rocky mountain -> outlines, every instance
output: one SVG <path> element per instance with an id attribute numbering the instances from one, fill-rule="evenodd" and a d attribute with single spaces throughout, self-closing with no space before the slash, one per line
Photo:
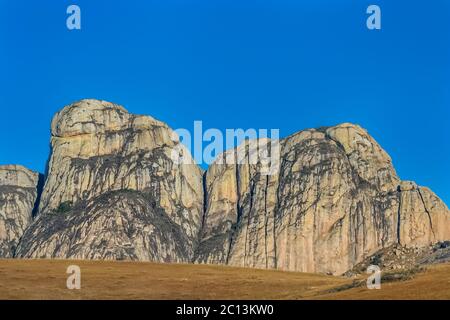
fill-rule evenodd
<path id="1" fill-rule="evenodd" d="M 39 174 L 31 171 L 21 166 L 15 165 L 0 166 L 0 257 L 13 257 L 18 243 L 24 232 L 32 221 L 33 211 L 36 205 L 38 194 L 39 178 Z"/>
<path id="2" fill-rule="evenodd" d="M 250 141 L 223 154 L 205 173 L 198 167 L 167 125 L 150 117 L 130 114 L 122 106 L 99 100 L 82 100 L 66 107 L 56 114 L 51 125 L 51 155 L 42 195 L 37 196 L 37 180 L 30 181 L 30 207 L 23 206 L 24 200 L 10 196 L 12 203 L 3 206 L 0 198 L 0 214 L 10 218 L 6 226 L 21 225 L 23 231 L 27 225 L 16 220 L 25 215 L 30 223 L 35 202 L 40 202 L 33 221 L 23 234 L 19 232 L 9 237 L 21 242 L 12 252 L 15 257 L 34 258 L 121 259 L 169 262 L 185 262 L 226 264 L 236 266 L 342 274 L 381 250 L 397 246 L 404 248 L 426 247 L 450 238 L 450 212 L 442 201 L 429 189 L 398 178 L 389 156 L 367 132 L 357 125 L 347 124 L 301 131 L 280 141 L 278 170 L 269 174 L 262 169 L 264 163 L 250 161 L 253 154 Z M 230 164 L 220 159 L 243 155 L 243 164 Z M 178 163 L 171 160 L 174 150 L 181 153 L 188 162 Z M 0 177 L 0 197 L 3 185 L 10 187 L 11 182 L 3 183 Z M 4 233 L 0 219 L 0 237 Z M 0 256 L 12 256 L 1 252 Z"/>
<path id="3" fill-rule="evenodd" d="M 38 258 L 117 259 L 147 260 L 165 262 L 187 262 L 191 260 L 201 225 L 203 210 L 202 171 L 195 165 L 175 165 L 171 159 L 171 152 L 179 142 L 172 141 L 172 130 L 165 124 L 150 117 L 129 114 L 123 107 L 105 101 L 83 100 L 66 107 L 54 116 L 51 127 L 51 155 L 48 167 L 48 174 L 39 207 L 39 216 L 25 233 L 16 253 L 17 257 Z"/>
<path id="4" fill-rule="evenodd" d="M 295 271 L 341 274 L 380 249 L 396 243 L 406 246 L 424 246 L 450 238 L 450 214 L 446 206 L 429 189 L 420 187 L 412 182 L 400 181 L 387 154 L 365 130 L 353 124 L 342 124 L 334 127 L 304 130 L 281 141 L 281 161 L 278 175 L 261 175 L 257 165 L 230 165 L 212 164 L 206 175 L 207 201 L 202 239 L 196 254 L 196 262 L 226 264 L 245 267 L 272 268 Z"/>

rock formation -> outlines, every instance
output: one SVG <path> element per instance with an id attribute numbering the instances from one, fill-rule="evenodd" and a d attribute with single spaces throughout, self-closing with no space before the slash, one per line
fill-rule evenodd
<path id="1" fill-rule="evenodd" d="M 0 257 L 8 258 L 13 257 L 18 243 L 22 235 L 31 222 L 34 208 L 37 200 L 39 177 L 38 173 L 33 172 L 19 165 L 8 165 L 4 166 L 0 166 Z"/>
<path id="2" fill-rule="evenodd" d="M 414 182 L 408 181 L 402 181 L 399 187 L 400 197 L 399 213 L 400 219 L 399 223 L 400 227 L 398 237 L 398 243 L 402 245 L 411 246 L 422 246 L 436 242 L 450 239 L 450 222 L 449 211 L 443 202 L 429 189 L 425 187 L 419 187 Z"/>
<path id="3" fill-rule="evenodd" d="M 342 274 L 381 250 L 397 246 L 408 248 L 423 247 L 450 239 L 450 212 L 442 201 L 428 189 L 407 181 L 401 181 L 394 170 L 390 157 L 366 131 L 357 125 L 347 124 L 301 131 L 280 141 L 278 170 L 269 174 L 262 169 L 264 163 L 250 161 L 253 154 L 251 141 L 247 141 L 237 148 L 226 152 L 204 173 L 193 161 L 189 153 L 179 142 L 171 129 L 165 124 L 150 117 L 130 114 L 121 106 L 99 100 L 83 100 L 66 107 L 56 114 L 51 125 L 51 153 L 45 185 L 39 202 L 38 215 L 21 237 L 22 232 L 30 221 L 36 197 L 36 176 L 31 175 L 27 185 L 22 178 L 0 178 L 0 207 L 7 215 L 0 223 L 0 235 L 5 248 L 0 255 L 34 258 L 120 259 L 168 262 L 191 262 L 335 274 Z M 223 158 L 239 158 L 241 154 L 246 161 L 241 164 L 226 163 Z M 188 161 L 179 164 L 173 160 L 174 151 Z M 14 249 L 20 236 L 20 244 Z"/>
<path id="4" fill-rule="evenodd" d="M 203 202 L 202 172 L 196 165 L 176 164 L 171 160 L 171 152 L 178 144 L 167 125 L 150 117 L 129 114 L 123 107 L 105 101 L 83 100 L 66 107 L 54 116 L 51 128 L 51 142 L 52 150 L 47 177 L 39 208 L 39 217 L 26 232 L 17 251 L 18 257 L 30 257 L 96 259 L 127 259 L 169 262 L 186 262 L 191 260 L 202 220 Z"/>
<path id="5" fill-rule="evenodd" d="M 239 165 L 213 164 L 208 171 L 206 177 L 207 200 L 202 240 L 196 252 L 196 261 L 200 263 L 215 263 L 246 267 L 271 268 L 295 271 L 340 274 L 380 249 L 398 242 L 405 246 L 423 246 L 450 238 L 450 213 L 444 204 L 428 188 L 421 188 L 412 183 L 400 181 L 387 154 L 365 130 L 352 124 L 342 124 L 334 127 L 304 130 L 281 141 L 281 159 L 279 175 L 261 175 L 257 165 Z"/>

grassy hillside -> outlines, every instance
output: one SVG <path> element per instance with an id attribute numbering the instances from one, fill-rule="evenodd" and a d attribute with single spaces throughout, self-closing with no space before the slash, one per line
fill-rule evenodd
<path id="1" fill-rule="evenodd" d="M 364 286 L 354 287 L 354 279 L 313 274 L 249 269 L 218 266 L 171 264 L 162 264 L 134 262 L 45 260 L 0 260 L 0 299 L 450 299 L 450 264 L 435 265 L 415 275 L 412 280 L 389 282 L 383 282 L 381 290 L 369 290 Z M 66 269 L 71 263 L 81 267 L 81 290 L 67 290 L 66 285 Z M 364 284 L 364 277 L 356 280 Z"/>

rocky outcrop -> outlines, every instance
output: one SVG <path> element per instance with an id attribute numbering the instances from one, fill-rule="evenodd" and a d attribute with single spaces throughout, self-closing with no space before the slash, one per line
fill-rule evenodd
<path id="1" fill-rule="evenodd" d="M 132 115 L 119 105 L 97 100 L 83 100 L 66 107 L 52 118 L 51 141 L 52 150 L 47 178 L 39 207 L 39 217 L 27 231 L 17 251 L 19 257 L 128 259 L 170 262 L 191 261 L 201 224 L 203 207 L 202 171 L 195 165 L 173 163 L 170 153 L 180 145 L 172 131 L 167 125 L 148 116 Z"/>
<path id="2" fill-rule="evenodd" d="M 191 262 L 335 274 L 342 274 L 379 252 L 391 248 L 422 248 L 450 239 L 450 212 L 442 201 L 428 189 L 407 181 L 401 181 L 395 171 L 390 157 L 364 129 L 350 123 L 301 131 L 280 141 L 278 154 L 269 139 L 246 141 L 240 146 L 223 154 L 203 173 L 169 127 L 165 124 L 150 117 L 130 114 L 122 106 L 99 100 L 83 100 L 66 107 L 56 114 L 51 125 L 51 152 L 45 186 L 38 202 L 36 188 L 37 178 L 31 174 L 0 175 L 0 214 L 6 213 L 0 222 L 0 236 L 4 245 L 1 255 L 31 258 L 120 259 L 168 262 Z M 272 157 L 269 172 L 265 161 L 254 161 L 255 151 L 265 144 Z M 174 161 L 174 154 L 183 157 L 183 162 Z M 33 208 L 36 216 L 32 224 L 26 229 L 31 220 Z M 240 163 L 231 163 L 226 159 L 234 159 Z"/>
<path id="3" fill-rule="evenodd" d="M 354 266 L 351 270 L 345 272 L 344 276 L 354 276 L 358 274 L 366 274 L 367 270 L 370 265 L 377 265 L 384 273 L 394 270 L 420 270 L 424 266 L 433 264 L 450 262 L 450 241 L 445 241 L 443 242 L 438 242 L 432 245 L 426 246 L 406 246 L 396 243 L 391 246 L 383 248 Z"/>
<path id="4" fill-rule="evenodd" d="M 181 226 L 173 222 L 162 208 L 155 205 L 149 195 L 138 191 L 127 190 L 109 192 L 65 211 L 54 214 L 43 214 L 26 232 L 17 253 L 19 257 L 89 259 L 116 260 L 131 260 L 169 262 L 189 262 L 192 254 L 192 244 Z"/>
<path id="5" fill-rule="evenodd" d="M 400 181 L 387 154 L 365 130 L 358 126 L 350 124 L 343 124 L 334 127 L 304 130 L 281 141 L 281 158 L 279 174 L 273 175 L 262 175 L 258 170 L 258 165 L 245 164 L 241 165 L 213 164 L 208 171 L 206 177 L 207 200 L 202 240 L 196 252 L 196 261 L 200 263 L 215 263 L 246 267 L 273 268 L 295 271 L 341 274 L 380 249 L 399 242 L 404 246 L 425 245 L 450 238 L 450 214 L 447 208 L 429 189 L 416 187 L 406 188 L 407 182 Z"/>
<path id="6" fill-rule="evenodd" d="M 429 189 L 425 187 L 419 187 L 414 182 L 408 181 L 402 181 L 399 187 L 400 197 L 399 216 L 400 218 L 398 240 L 399 244 L 409 246 L 423 246 L 440 241 L 450 239 L 450 219 L 446 205 Z"/>
<path id="7" fill-rule="evenodd" d="M 0 167 L 0 258 L 8 258 L 13 257 L 18 243 L 22 235 L 31 222 L 33 211 L 38 195 L 39 174 L 31 171 L 19 165 L 6 165 Z"/>

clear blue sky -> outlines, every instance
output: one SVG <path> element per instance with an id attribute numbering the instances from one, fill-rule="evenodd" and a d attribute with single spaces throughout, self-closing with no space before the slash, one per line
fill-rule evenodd
<path id="1" fill-rule="evenodd" d="M 166 122 L 174 128 L 193 128 L 193 120 L 202 120 L 205 128 L 280 128 L 281 135 L 285 136 L 304 128 L 353 122 L 364 126 L 389 153 L 401 178 L 414 180 L 431 188 L 450 204 L 450 151 L 449 146 L 450 110 L 450 4 L 449 0 L 415 1 L 348 0 L 272 1 L 221 0 L 159 1 L 53 0 L 25 1 L 0 0 L 0 164 L 18 163 L 43 172 L 49 149 L 49 124 L 54 113 L 65 105 L 83 98 L 99 98 L 122 104 L 131 112 L 151 115 Z M 370 31 L 365 27 L 366 9 L 369 4 L 378 4 L 382 10 L 382 31 Z M 71 4 L 80 5 L 82 12 L 82 31 L 69 31 L 66 27 L 66 7 Z"/>

